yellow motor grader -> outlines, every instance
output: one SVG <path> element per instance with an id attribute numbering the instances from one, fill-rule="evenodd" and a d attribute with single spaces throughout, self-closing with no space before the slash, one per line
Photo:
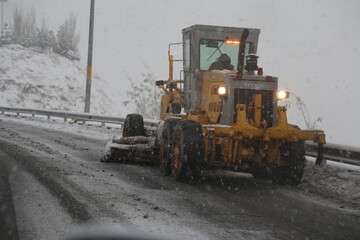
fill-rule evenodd
<path id="1" fill-rule="evenodd" d="M 110 144 L 108 156 L 105 160 L 123 159 L 129 157 L 128 153 L 133 152 L 133 156 L 154 154 L 160 162 L 160 168 L 163 175 L 172 175 L 176 180 L 197 179 L 204 169 L 222 168 L 252 173 L 257 178 L 271 178 L 274 182 L 295 185 L 301 181 L 305 164 L 305 141 L 312 141 L 318 144 L 319 148 L 317 163 L 321 163 L 323 156 L 324 132 L 319 130 L 301 130 L 298 126 L 288 124 L 286 108 L 279 105 L 290 95 L 285 91 L 278 91 L 278 78 L 264 74 L 258 63 L 257 49 L 260 30 L 256 29 L 198 25 L 194 25 L 182 30 L 184 40 L 180 44 L 183 49 L 183 64 L 182 79 L 177 80 L 173 78 L 173 72 L 175 60 L 170 50 L 173 44 L 169 44 L 169 76 L 167 81 L 157 81 L 156 85 L 162 89 L 164 93 L 161 99 L 160 114 L 160 123 L 154 134 L 145 134 L 142 116 L 135 114 L 128 115 L 124 125 L 122 138 L 114 141 Z"/>

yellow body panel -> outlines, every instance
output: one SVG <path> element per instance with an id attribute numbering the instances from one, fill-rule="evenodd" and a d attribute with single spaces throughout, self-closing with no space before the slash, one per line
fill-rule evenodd
<path id="1" fill-rule="evenodd" d="M 172 90 L 174 91 L 166 91 L 166 94 L 162 95 L 160 104 L 160 119 L 163 120 L 169 113 L 170 115 L 170 107 L 172 103 L 176 103 L 183 104 L 183 100 L 182 94 L 181 92 L 177 90 Z"/>
<path id="2" fill-rule="evenodd" d="M 202 88 L 201 99 L 201 111 L 206 112 L 210 123 L 218 123 L 219 119 L 222 109 L 222 101 L 221 97 L 217 93 L 217 88 L 224 85 L 224 74 L 217 72 L 212 71 L 210 72 L 205 72 L 201 73 Z"/>

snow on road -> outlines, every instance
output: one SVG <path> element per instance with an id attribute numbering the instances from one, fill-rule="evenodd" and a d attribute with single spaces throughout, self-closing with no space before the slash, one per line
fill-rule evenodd
<path id="1" fill-rule="evenodd" d="M 45 187 L 28 172 L 19 169 L 13 170 L 10 176 L 10 181 L 12 192 L 12 196 L 16 211 L 18 236 L 20 240 L 42 239 L 53 240 L 60 239 L 64 239 L 65 235 L 70 227 L 72 226 L 73 222 L 70 216 L 63 211 L 58 199 L 51 194 L 46 187 Z"/>
<path id="2" fill-rule="evenodd" d="M 316 161 L 312 158 L 308 157 L 308 161 L 305 172 L 303 182 L 300 186 L 304 191 L 313 192 L 321 195 L 327 198 L 332 199 L 345 205 L 341 207 L 344 207 L 348 205 L 360 210 L 360 167 L 351 165 L 328 161 L 326 166 L 322 167 L 317 166 L 313 163 Z"/>
<path id="3" fill-rule="evenodd" d="M 63 119 L 54 118 L 49 121 L 46 117 L 38 117 L 34 118 L 28 117 L 22 117 L 8 116 L 0 115 L 0 120 L 13 122 L 32 126 L 36 127 L 40 127 L 46 129 L 55 130 L 67 133 L 71 133 L 77 135 L 82 136 L 93 139 L 106 140 L 112 139 L 112 138 L 121 134 L 121 126 L 108 124 L 107 127 L 102 127 L 100 123 L 83 124 L 83 125 L 72 122 L 63 123 Z"/>
<path id="4" fill-rule="evenodd" d="M 0 143 L 5 140 L 22 147 L 16 154 L 10 149 L 5 150 L 17 157 L 21 163 L 30 165 L 30 173 L 43 175 L 61 188 L 55 194 L 58 198 L 64 189 L 81 209 L 89 212 L 92 218 L 101 223 L 107 222 L 136 225 L 147 232 L 175 235 L 181 239 L 244 239 L 329 239 L 329 236 L 335 236 L 339 239 L 354 239 L 359 218 L 359 206 L 353 203 L 354 195 L 346 190 L 341 193 L 345 194 L 350 193 L 351 199 L 345 199 L 329 186 L 337 184 L 341 190 L 346 182 L 353 181 L 352 173 L 357 170 L 334 166 L 323 168 L 314 167 L 309 161 L 306 171 L 306 178 L 299 188 L 293 188 L 273 185 L 266 181 L 258 181 L 249 176 L 224 172 L 214 175 L 209 174 L 204 182 L 197 185 L 182 184 L 161 176 L 156 167 L 118 164 L 114 163 L 106 164 L 99 162 L 107 139 L 120 133 L 120 129 L 109 129 L 101 127 L 64 123 L 62 119 L 53 120 L 0 116 Z M 30 150 L 32 159 L 24 159 L 20 156 Z M 324 188 L 326 194 L 321 193 Z M 329 181 L 333 176 L 335 180 Z M 316 184 L 320 180 L 321 184 Z"/>

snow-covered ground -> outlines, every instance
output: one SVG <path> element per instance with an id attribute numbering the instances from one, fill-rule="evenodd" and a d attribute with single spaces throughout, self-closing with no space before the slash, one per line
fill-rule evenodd
<path id="1" fill-rule="evenodd" d="M 88 138 L 102 140 L 109 140 L 116 136 L 119 136 L 121 133 L 121 126 L 112 124 L 107 124 L 104 128 L 98 123 L 93 123 L 79 124 L 72 122 L 68 122 L 64 123 L 62 119 L 58 119 L 54 118 L 48 121 L 47 118 L 41 117 L 36 117 L 36 118 L 21 116 L 23 117 L 16 117 L 11 115 L 9 116 L 0 115 L 0 121 L 9 121 L 41 128 L 60 131 L 86 137 Z"/>
<path id="2" fill-rule="evenodd" d="M 33 48 L 26 48 L 19 45 L 6 45 L 0 47 L 0 105 L 11 107 L 22 107 L 53 110 L 61 110 L 78 112 L 83 110 L 84 104 L 84 100 L 86 72 L 85 67 L 76 61 L 72 61 L 55 53 L 45 53 Z M 115 106 L 119 106 L 119 104 L 113 104 L 116 97 L 114 89 L 104 80 L 95 75 L 93 80 L 92 99 L 92 112 L 100 114 L 109 114 L 113 115 L 120 112 L 120 109 L 114 109 Z"/>
<path id="3" fill-rule="evenodd" d="M 300 186 L 302 190 L 312 193 L 320 194 L 324 197 L 336 200 L 336 201 L 345 205 L 349 205 L 356 208 L 360 208 L 360 167 L 346 164 L 328 161 L 326 166 L 322 167 L 316 166 L 313 158 L 308 157 L 307 165 L 305 171 L 303 182 Z"/>

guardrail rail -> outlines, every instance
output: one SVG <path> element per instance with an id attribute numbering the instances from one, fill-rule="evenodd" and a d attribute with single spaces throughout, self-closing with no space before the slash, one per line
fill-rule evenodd
<path id="1" fill-rule="evenodd" d="M 31 115 L 32 117 L 39 116 L 46 116 L 49 120 L 51 117 L 62 118 L 66 121 L 70 119 L 81 122 L 99 122 L 103 124 L 108 123 L 117 124 L 122 125 L 126 118 L 120 117 L 108 116 L 91 114 L 85 113 L 78 113 L 62 111 L 46 110 L 33 109 L 25 108 L 20 108 L 0 107 L 0 111 L 2 115 L 11 113 L 15 114 L 19 116 L 23 114 Z M 159 124 L 157 120 L 144 120 L 144 125 L 151 127 L 155 127 Z"/>
<path id="2" fill-rule="evenodd" d="M 339 162 L 360 166 L 360 148 L 329 143 L 328 143 L 324 145 L 324 159 Z M 313 143 L 306 143 L 305 147 L 306 153 L 307 156 L 316 157 L 317 155 L 317 145 Z"/>

